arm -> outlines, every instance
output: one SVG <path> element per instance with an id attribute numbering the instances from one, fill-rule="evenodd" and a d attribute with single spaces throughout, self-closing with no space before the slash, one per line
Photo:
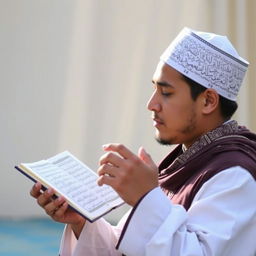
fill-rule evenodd
<path id="1" fill-rule="evenodd" d="M 60 256 L 81 256 L 85 255 L 95 256 L 102 255 L 117 256 L 122 255 L 116 250 L 115 246 L 120 235 L 124 220 L 119 222 L 121 223 L 116 227 L 112 226 L 103 219 L 101 219 L 93 223 L 86 222 L 84 218 L 74 211 L 69 208 L 64 198 L 60 197 L 56 199 L 54 196 L 54 189 L 49 189 L 44 192 L 41 192 L 41 183 L 36 183 L 33 187 L 30 193 L 35 199 L 36 197 L 38 203 L 53 220 L 59 222 L 67 224 L 64 231 L 61 242 L 60 251 Z"/>
<path id="2" fill-rule="evenodd" d="M 186 212 L 184 208 L 178 205 L 173 205 L 166 197 L 159 188 L 155 188 L 144 197 L 142 201 L 138 204 L 129 217 L 130 221 L 126 223 L 127 227 L 123 232 L 122 237 L 119 242 L 118 249 L 123 253 L 130 256 L 147 255 L 145 256 L 162 255 L 166 255 L 185 256 L 189 255 L 206 256 L 224 255 L 226 256 L 255 255 L 256 249 L 255 239 L 256 233 L 256 199 L 255 195 L 256 185 L 255 181 L 247 171 L 239 167 L 232 167 L 216 175 L 204 184 L 197 194 L 190 209 Z"/>
<path id="3" fill-rule="evenodd" d="M 76 238 L 70 226 L 71 225 L 67 225 L 64 231 L 62 238 L 60 250 L 60 256 L 81 256 L 85 255 L 96 256 L 102 255 L 107 256 L 121 256 L 122 254 L 116 250 L 115 246 L 116 246 L 119 237 L 122 229 L 122 225 L 120 226 L 112 226 L 102 218 L 93 223 L 87 222 L 84 226 L 79 238 L 80 239 L 76 239 Z"/>
<path id="4" fill-rule="evenodd" d="M 256 245 L 253 239 L 256 235 L 256 199 L 255 195 L 256 183 L 252 176 L 244 169 L 240 167 L 232 167 L 216 175 L 203 185 L 187 213 L 183 207 L 172 204 L 155 184 L 155 167 L 149 155 L 144 151 L 140 151 L 138 157 L 121 144 L 110 144 L 105 146 L 105 151 L 113 151 L 118 154 L 108 153 L 101 158 L 99 172 L 99 184 L 107 184 L 113 187 L 128 204 L 135 206 L 132 213 L 129 217 L 117 248 L 123 253 L 130 256 L 150 255 L 166 255 L 185 256 L 192 255 L 203 256 L 223 255 L 228 256 L 255 255 Z"/>

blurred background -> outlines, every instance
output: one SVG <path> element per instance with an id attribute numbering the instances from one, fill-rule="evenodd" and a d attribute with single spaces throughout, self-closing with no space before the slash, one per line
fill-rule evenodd
<path id="1" fill-rule="evenodd" d="M 239 109 L 234 118 L 256 132 L 255 100 L 256 92 L 256 65 L 255 52 L 256 36 L 255 23 L 256 1 L 252 0 L 86 0 L 0 0 L 0 66 L 1 70 L 0 83 L 1 88 L 0 99 L 1 146 L 0 211 L 0 240 L 7 239 L 5 226 L 7 222 L 30 220 L 47 217 L 43 211 L 29 195 L 32 183 L 13 168 L 21 162 L 32 162 L 46 158 L 65 150 L 68 150 L 89 165 L 92 169 L 97 170 L 98 160 L 103 153 L 101 145 L 110 142 L 122 142 L 135 152 L 143 145 L 156 162 L 160 161 L 170 149 L 157 144 L 154 139 L 154 131 L 149 111 L 145 108 L 152 91 L 151 79 L 160 55 L 184 26 L 198 30 L 227 35 L 241 56 L 251 63 L 239 96 Z M 106 217 L 115 222 L 126 208 L 125 207 Z M 58 244 L 62 226 L 58 226 L 55 235 Z M 22 254 L 4 254 L 3 255 L 22 255 Z"/>

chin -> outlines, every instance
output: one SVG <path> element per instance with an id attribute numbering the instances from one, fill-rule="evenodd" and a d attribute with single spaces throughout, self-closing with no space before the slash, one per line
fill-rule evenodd
<path id="1" fill-rule="evenodd" d="M 176 144 L 172 141 L 174 140 L 168 139 L 166 139 L 159 136 L 156 136 L 155 138 L 158 143 L 162 145 L 171 145 Z"/>

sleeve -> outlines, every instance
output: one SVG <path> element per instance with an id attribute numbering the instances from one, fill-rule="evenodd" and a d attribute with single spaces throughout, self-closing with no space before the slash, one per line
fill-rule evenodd
<path id="1" fill-rule="evenodd" d="M 93 223 L 86 222 L 78 240 L 76 238 L 70 226 L 71 225 L 66 225 L 64 231 L 61 242 L 59 256 L 82 256 L 86 255 L 95 256 L 119 256 L 122 254 L 115 249 L 116 245 L 127 216 L 130 213 L 128 212 L 120 221 L 117 226 L 112 226 L 106 221 L 102 218 Z"/>
<path id="2" fill-rule="evenodd" d="M 150 256 L 161 255 L 189 256 L 193 255 L 202 256 L 209 256 L 224 255 L 226 256 L 255 255 L 256 249 L 255 239 L 256 233 L 256 199 L 255 195 L 256 187 L 256 183 L 252 176 L 244 169 L 240 167 L 233 167 L 223 171 L 212 178 L 204 184 L 197 194 L 189 210 L 186 212 L 182 206 L 172 204 L 167 198 L 160 188 L 156 188 L 147 194 L 141 201 L 132 211 L 129 216 L 125 225 L 119 241 L 117 247 L 123 254 L 131 256 Z"/>

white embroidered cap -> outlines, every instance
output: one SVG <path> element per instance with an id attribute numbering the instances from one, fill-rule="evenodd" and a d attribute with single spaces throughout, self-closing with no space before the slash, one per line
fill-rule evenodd
<path id="1" fill-rule="evenodd" d="M 186 76 L 207 88 L 212 88 L 216 90 L 218 94 L 235 102 L 241 85 L 249 64 L 247 61 L 240 57 L 226 36 L 222 36 L 210 33 L 195 31 L 188 28 L 184 28 L 164 52 L 160 58 L 164 62 Z"/>

